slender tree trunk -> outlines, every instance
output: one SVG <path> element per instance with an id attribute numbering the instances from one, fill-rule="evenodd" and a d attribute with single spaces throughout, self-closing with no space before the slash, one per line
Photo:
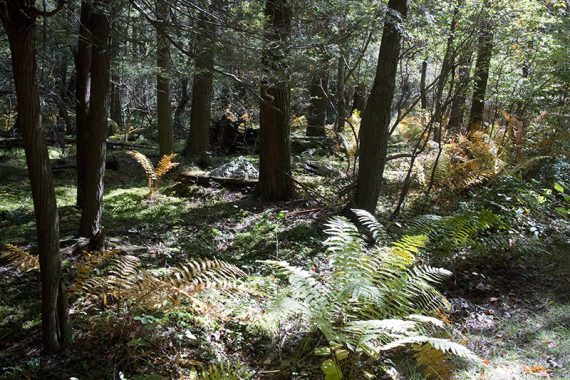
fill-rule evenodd
<path id="1" fill-rule="evenodd" d="M 111 71 L 110 104 L 110 118 L 115 122 L 118 127 L 122 128 L 124 124 L 121 87 L 122 87 L 121 78 L 119 74 L 118 60 L 121 54 L 121 38 L 125 37 L 127 32 L 126 25 L 119 22 L 112 25 L 110 41 L 111 57 L 112 64 Z M 121 10 L 121 6 L 114 6 L 112 17 L 116 19 Z"/>
<path id="2" fill-rule="evenodd" d="M 493 46 L 493 35 L 490 29 L 490 25 L 484 25 L 479 37 L 477 59 L 475 69 L 475 81 L 472 99 L 471 111 L 468 125 L 469 127 L 469 133 L 480 129 L 483 119 L 483 113 L 485 102 L 485 96 L 486 92 Z"/>
<path id="3" fill-rule="evenodd" d="M 359 110 L 362 116 L 366 106 L 366 84 L 363 82 L 360 83 L 358 83 L 354 90 L 353 103 L 351 111 L 351 115 L 355 110 Z"/>
<path id="4" fill-rule="evenodd" d="M 353 201 L 353 206 L 373 213 L 375 211 L 381 188 L 387 150 L 392 102 L 394 96 L 395 84 L 402 34 L 402 27 L 401 23 L 407 15 L 407 0 L 390 0 L 388 6 L 392 12 L 387 12 L 382 37 L 375 80 L 367 104 L 362 120 L 359 137 L 360 143 L 359 169 L 355 194 Z"/>
<path id="5" fill-rule="evenodd" d="M 211 115 L 211 104 L 213 84 L 214 46 L 215 24 L 206 17 L 199 19 L 199 28 L 204 34 L 199 36 L 198 47 L 198 54 L 196 55 L 195 70 L 192 91 L 192 102 L 190 120 L 190 131 L 187 142 L 186 150 L 199 166 L 205 166 L 208 161 L 207 153 L 209 146 L 209 131 Z"/>
<path id="6" fill-rule="evenodd" d="M 325 128 L 326 122 L 327 97 L 328 85 L 328 77 L 325 75 L 321 75 L 312 77 L 310 89 L 310 103 L 307 112 L 307 122 L 308 124 L 306 134 L 308 136 L 325 136 L 326 132 Z"/>
<path id="7" fill-rule="evenodd" d="M 346 111 L 345 81 L 346 71 L 346 65 L 344 60 L 344 56 L 341 48 L 341 55 L 338 59 L 337 76 L 336 95 L 337 105 L 336 103 L 337 110 L 336 127 L 335 125 L 336 131 L 340 132 L 344 130 L 345 125 Z"/>
<path id="8" fill-rule="evenodd" d="M 467 90 L 469 84 L 469 80 L 472 58 L 472 53 L 466 49 L 460 56 L 458 65 L 457 66 L 456 92 L 454 97 L 452 100 L 451 109 L 448 124 L 448 131 L 453 134 L 457 135 L 462 131 L 463 127 L 465 111 Z"/>
<path id="9" fill-rule="evenodd" d="M 78 41 L 78 47 L 75 55 L 76 77 L 75 83 L 76 83 L 75 95 L 76 105 L 76 151 L 77 173 L 77 205 L 82 209 L 84 204 L 85 178 L 86 178 L 85 163 L 88 159 L 86 146 L 88 130 L 87 122 L 88 120 L 88 108 L 90 96 L 91 43 L 92 45 L 90 28 L 91 22 L 92 0 L 84 0 L 81 2 L 80 21 L 80 25 Z"/>
<path id="10" fill-rule="evenodd" d="M 158 122 L 159 150 L 161 156 L 173 153 L 173 145 L 174 143 L 173 136 L 171 108 L 171 94 L 169 73 L 170 65 L 170 45 L 166 35 L 166 25 L 169 21 L 170 17 L 170 7 L 169 3 L 163 0 L 157 0 L 156 6 L 157 10 L 157 16 L 161 23 L 156 27 L 157 37 L 157 113 Z"/>
<path id="11" fill-rule="evenodd" d="M 103 243 L 103 234 L 101 222 L 103 207 L 104 178 L 106 154 L 107 121 L 108 111 L 107 103 L 109 92 L 110 70 L 110 51 L 109 46 L 110 24 L 109 16 L 111 0 L 94 0 L 90 29 L 92 37 L 91 68 L 91 81 L 88 117 L 88 138 L 85 145 L 87 159 L 84 164 L 86 176 L 85 180 L 84 201 L 80 223 L 79 234 L 91 239 L 91 248 L 100 249 Z"/>
<path id="12" fill-rule="evenodd" d="M 184 128 L 184 118 L 183 116 L 185 112 L 188 103 L 190 99 L 188 92 L 189 79 L 184 77 L 181 81 L 181 95 L 174 113 L 173 127 L 176 133 L 180 133 Z"/>
<path id="13" fill-rule="evenodd" d="M 290 98 L 286 65 L 283 61 L 287 53 L 286 47 L 290 35 L 292 18 L 289 0 L 266 0 L 265 7 L 265 15 L 269 23 L 266 29 L 266 39 L 270 42 L 263 55 L 263 65 L 268 77 L 261 82 L 261 91 L 262 101 L 260 107 L 260 176 L 256 191 L 264 200 L 286 200 L 293 197 L 293 184 L 290 157 Z"/>
<path id="14" fill-rule="evenodd" d="M 437 82 L 435 99 L 434 122 L 434 140 L 440 143 L 442 134 L 443 115 L 444 111 L 443 106 L 443 95 L 445 87 L 452 69 L 453 55 L 454 57 L 453 48 L 454 38 L 456 31 L 457 19 L 459 12 L 460 3 L 456 3 L 451 22 L 443 60 L 440 74 Z"/>
<path id="15" fill-rule="evenodd" d="M 64 134 L 70 134 L 73 130 L 69 116 L 66 104 L 67 96 L 67 72 L 68 66 L 66 60 L 62 59 L 60 63 L 59 68 L 58 101 L 59 114 L 60 118 L 64 120 L 65 126 Z"/>
<path id="16" fill-rule="evenodd" d="M 426 60 L 422 61 L 421 73 L 420 84 L 420 106 L 423 111 L 427 108 L 427 98 L 426 85 L 427 67 L 428 65 Z"/>
<path id="17" fill-rule="evenodd" d="M 12 60 L 12 67 L 17 99 L 17 123 L 22 135 L 32 192 L 36 224 L 42 291 L 42 324 L 43 342 L 46 353 L 54 353 L 59 351 L 69 343 L 71 337 L 64 288 L 61 278 L 61 261 L 59 253 L 59 226 L 56 200 L 49 159 L 41 118 L 39 91 L 37 85 L 35 39 L 35 17 L 32 9 L 34 2 L 26 2 L 14 0 L 4 2 L 4 9 L 0 12 L 0 16 L 8 37 Z"/>

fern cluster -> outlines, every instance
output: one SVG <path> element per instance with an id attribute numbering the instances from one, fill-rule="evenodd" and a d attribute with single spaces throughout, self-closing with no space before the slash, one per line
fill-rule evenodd
<path id="1" fill-rule="evenodd" d="M 5 261 L 9 263 L 13 266 L 23 271 L 30 272 L 30 271 L 39 270 L 39 257 L 32 255 L 27 251 L 17 246 L 10 244 L 4 244 L 2 251 L 0 253 L 0 260 Z"/>
<path id="2" fill-rule="evenodd" d="M 142 269 L 140 261 L 137 257 L 129 255 L 113 257 L 106 275 L 92 277 L 83 282 L 80 293 L 85 297 L 92 299 L 102 299 L 103 303 L 107 304 L 110 297 L 115 300 L 124 300 L 136 308 L 143 309 L 160 309 L 169 305 L 179 305 L 183 302 L 189 304 L 190 308 L 199 309 L 204 306 L 196 297 L 199 293 L 208 288 L 225 288 L 232 287 L 236 279 L 245 274 L 240 268 L 220 260 L 188 260 L 175 267 L 158 270 Z"/>
<path id="3" fill-rule="evenodd" d="M 290 285 L 288 294 L 278 297 L 269 317 L 282 321 L 296 315 L 304 319 L 309 327 L 319 329 L 331 345 L 345 345 L 352 353 L 364 352 L 367 356 L 381 360 L 385 352 L 402 346 L 429 345 L 444 355 L 455 354 L 463 358 L 474 359 L 475 355 L 465 348 L 448 340 L 430 337 L 435 332 L 443 329 L 444 323 L 435 316 L 449 308 L 448 300 L 433 286 L 451 274 L 446 270 L 418 264 L 416 257 L 428 240 L 427 235 L 408 235 L 393 243 L 387 244 L 387 235 L 383 227 L 369 214 L 363 211 L 355 211 L 362 225 L 366 226 L 374 239 L 374 244 L 370 247 L 354 224 L 341 217 L 333 218 L 326 226 L 327 239 L 325 243 L 330 260 L 330 270 L 319 274 L 279 261 L 268 261 L 281 274 L 287 276 Z"/>
<path id="4" fill-rule="evenodd" d="M 462 211 L 450 216 L 443 216 L 428 214 L 419 216 L 410 222 L 406 233 L 411 235 L 418 234 L 423 234 L 429 237 L 428 250 L 433 253 L 449 254 L 454 249 L 459 249 L 469 247 L 473 248 L 479 252 L 485 253 L 503 246 L 507 244 L 508 236 L 502 232 L 507 230 L 500 216 L 487 209 L 478 211 Z"/>

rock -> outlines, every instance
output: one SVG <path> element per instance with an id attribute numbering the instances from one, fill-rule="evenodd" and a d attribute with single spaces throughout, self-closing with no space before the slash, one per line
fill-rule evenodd
<path id="1" fill-rule="evenodd" d="M 214 169 L 207 174 L 211 177 L 226 178 L 234 178 L 243 179 L 258 178 L 259 174 L 258 170 L 249 162 L 242 156 L 241 156 L 233 160 Z"/>

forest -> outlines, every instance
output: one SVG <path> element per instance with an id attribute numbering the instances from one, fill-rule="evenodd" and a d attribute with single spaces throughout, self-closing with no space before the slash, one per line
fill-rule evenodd
<path id="1" fill-rule="evenodd" d="M 499 380 L 570 379 L 570 0 L 42 0 L 0 0 L 0 349 L 0 379 L 147 379 Z"/>

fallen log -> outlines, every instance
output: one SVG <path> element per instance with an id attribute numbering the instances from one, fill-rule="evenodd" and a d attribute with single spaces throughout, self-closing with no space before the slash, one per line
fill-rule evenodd
<path id="1" fill-rule="evenodd" d="M 186 184 L 197 184 L 203 186 L 210 186 L 214 183 L 218 184 L 225 187 L 251 187 L 256 186 L 258 179 L 232 178 L 214 177 L 201 173 L 197 173 L 181 172 L 176 179 L 178 182 Z"/>

